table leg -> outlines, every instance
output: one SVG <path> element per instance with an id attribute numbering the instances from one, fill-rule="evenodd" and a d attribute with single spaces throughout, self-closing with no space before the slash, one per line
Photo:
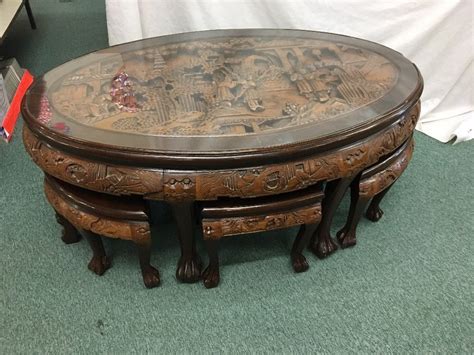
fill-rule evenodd
<path id="1" fill-rule="evenodd" d="M 178 237 L 181 249 L 181 256 L 177 266 L 176 277 L 179 281 L 186 283 L 193 283 L 200 280 L 201 272 L 201 267 L 199 258 L 196 252 L 196 249 L 194 233 L 195 226 L 194 213 L 194 203 L 190 201 L 171 203 L 171 206 L 178 230 Z"/>
<path id="2" fill-rule="evenodd" d="M 28 18 L 32 29 L 36 29 L 36 24 L 33 15 L 30 5 L 29 0 L 24 0 L 24 5 L 27 12 Z"/>
<path id="3" fill-rule="evenodd" d="M 88 242 L 93 252 L 93 256 L 88 265 L 88 268 L 99 276 L 104 274 L 107 269 L 111 266 L 110 260 L 107 258 L 104 247 L 102 241 L 101 236 L 94 233 L 90 231 L 84 230 L 80 230 L 81 233 L 85 238 Z"/>
<path id="4" fill-rule="evenodd" d="M 310 248 L 318 258 L 325 258 L 337 250 L 337 246 L 330 236 L 330 228 L 335 212 L 343 197 L 345 192 L 354 178 L 350 177 L 328 182 L 325 191 L 325 196 L 322 202 L 322 220 L 312 237 L 310 244 Z"/>
<path id="5" fill-rule="evenodd" d="M 218 250 L 218 240 L 211 240 L 209 239 L 204 241 L 209 258 L 209 263 L 207 267 L 203 272 L 202 276 L 203 280 L 203 283 L 206 288 L 212 288 L 217 287 L 220 281 L 219 263 Z"/>
<path id="6" fill-rule="evenodd" d="M 337 238 L 342 248 L 345 248 L 353 246 L 356 244 L 356 229 L 362 215 L 368 203 L 370 198 L 361 196 L 359 196 L 359 179 L 357 178 L 352 182 L 351 187 L 351 197 L 350 208 L 347 220 L 343 228 L 337 232 Z"/>
<path id="7" fill-rule="evenodd" d="M 295 272 L 299 273 L 308 270 L 309 265 L 303 253 L 304 248 L 308 245 L 309 240 L 316 230 L 318 225 L 316 224 L 310 224 L 306 225 L 301 225 L 297 235 L 294 241 L 291 252 L 291 260 L 292 266 Z"/>
<path id="8" fill-rule="evenodd" d="M 57 223 L 61 225 L 63 227 L 62 232 L 62 238 L 61 236 L 62 241 L 66 244 L 70 244 L 79 242 L 81 238 L 81 236 L 75 227 L 67 220 L 62 216 L 56 212 L 55 216 L 56 218 Z"/>
<path id="9" fill-rule="evenodd" d="M 370 220 L 374 222 L 378 221 L 383 215 L 383 212 L 379 206 L 380 203 L 383 198 L 393 185 L 394 184 L 392 184 L 384 190 L 375 195 L 366 212 L 366 217 Z"/>

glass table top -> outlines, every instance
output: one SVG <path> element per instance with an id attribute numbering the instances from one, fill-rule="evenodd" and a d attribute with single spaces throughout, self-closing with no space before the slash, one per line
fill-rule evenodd
<path id="1" fill-rule="evenodd" d="M 349 37 L 318 32 L 291 30 L 226 30 L 197 32 L 158 37 L 129 43 L 94 52 L 68 62 L 48 72 L 31 87 L 24 101 L 24 111 L 47 129 L 76 140 L 120 147 L 166 151 L 234 151 L 276 147 L 321 138 L 350 130 L 371 122 L 400 105 L 417 89 L 420 79 L 414 65 L 397 52 L 374 43 Z"/>

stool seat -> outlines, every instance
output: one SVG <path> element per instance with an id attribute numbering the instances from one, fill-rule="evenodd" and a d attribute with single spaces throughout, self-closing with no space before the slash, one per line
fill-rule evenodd
<path id="1" fill-rule="evenodd" d="M 350 208 L 347 220 L 343 228 L 336 234 L 342 249 L 356 245 L 356 230 L 361 217 L 365 209 L 367 218 L 372 221 L 377 221 L 382 217 L 383 213 L 379 205 L 381 201 L 397 179 L 402 175 L 412 157 L 414 146 L 414 141 L 412 136 L 400 146 L 397 150 L 387 157 L 383 158 L 376 164 L 362 171 L 351 183 L 351 199 Z M 366 208 L 371 198 L 372 200 L 367 210 Z"/>
<path id="2" fill-rule="evenodd" d="M 149 288 L 157 286 L 160 282 L 159 271 L 150 265 L 151 237 L 147 206 L 144 200 L 138 197 L 134 198 L 129 198 L 125 201 L 119 197 L 86 190 L 69 184 L 45 174 L 44 187 L 46 197 L 56 212 L 56 219 L 63 227 L 63 241 L 68 244 L 80 241 L 80 235 L 84 236 L 90 244 L 93 254 L 92 258 L 88 265 L 89 269 L 98 275 L 102 275 L 111 265 L 103 246 L 101 236 L 133 241 L 138 247 L 140 265 L 143 279 L 145 286 Z"/>
<path id="3" fill-rule="evenodd" d="M 79 210 L 102 216 L 128 220 L 143 221 L 148 221 L 148 216 L 146 212 L 147 207 L 143 198 L 136 196 L 130 196 L 125 200 L 119 197 L 112 195 L 100 193 L 78 187 L 78 186 L 67 183 L 48 175 L 45 179 L 50 187 L 65 200 L 70 204 L 75 205 Z"/>
<path id="4" fill-rule="evenodd" d="M 305 189 L 290 193 L 260 198 L 238 199 L 227 199 L 199 204 L 200 217 L 204 241 L 209 258 L 209 264 L 203 273 L 203 281 L 206 288 L 216 287 L 220 280 L 219 261 L 216 242 L 223 237 L 292 227 L 297 225 L 301 226 L 299 233 L 295 239 L 291 253 L 292 266 L 295 272 L 302 272 L 308 270 L 308 264 L 302 252 L 321 219 L 321 202 L 323 198 L 322 184 L 316 184 Z"/>

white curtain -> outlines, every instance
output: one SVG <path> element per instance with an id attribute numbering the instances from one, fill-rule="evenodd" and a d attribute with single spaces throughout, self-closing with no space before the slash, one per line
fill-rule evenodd
<path id="1" fill-rule="evenodd" d="M 419 67 L 425 79 L 425 87 L 422 99 L 422 113 L 417 129 L 443 142 L 452 140 L 461 141 L 474 138 L 473 57 L 473 6 L 470 0 L 280 0 L 106 0 L 108 33 L 110 45 L 166 34 L 211 29 L 240 28 L 289 28 L 325 31 L 358 37 L 381 43 L 402 53 Z"/>

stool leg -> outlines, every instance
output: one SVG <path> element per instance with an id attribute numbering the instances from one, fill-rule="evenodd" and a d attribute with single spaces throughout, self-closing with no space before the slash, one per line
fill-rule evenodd
<path id="1" fill-rule="evenodd" d="M 75 227 L 66 219 L 62 216 L 56 212 L 55 216 L 56 218 L 57 223 L 61 225 L 63 227 L 62 230 L 62 234 L 61 238 L 64 243 L 67 244 L 71 244 L 79 242 L 81 238 L 81 236 Z"/>
<path id="2" fill-rule="evenodd" d="M 139 258 L 139 262 L 144 284 L 148 288 L 152 288 L 158 286 L 160 283 L 160 277 L 159 272 L 157 269 L 150 265 L 151 251 L 151 243 L 152 245 L 151 237 L 135 242 L 136 246 L 137 246 Z"/>
<path id="3" fill-rule="evenodd" d="M 291 260 L 292 266 L 294 271 L 298 273 L 306 271 L 309 267 L 309 266 L 305 257 L 302 253 L 304 249 L 308 244 L 311 237 L 314 233 L 317 227 L 317 224 L 311 224 L 307 225 L 301 225 L 297 235 L 294 241 L 291 252 Z"/>
<path id="4" fill-rule="evenodd" d="M 342 248 L 353 247 L 356 243 L 356 229 L 362 215 L 367 205 L 370 198 L 359 196 L 359 179 L 355 179 L 351 186 L 351 200 L 349 214 L 345 224 L 343 228 L 337 232 L 337 238 Z"/>
<path id="5" fill-rule="evenodd" d="M 193 283 L 199 281 L 201 274 L 201 265 L 196 252 L 194 233 L 195 224 L 194 219 L 194 206 L 193 202 L 172 203 L 171 205 L 178 230 L 178 234 L 181 250 L 181 255 L 176 272 L 176 278 L 180 281 L 186 283 Z"/>
<path id="6" fill-rule="evenodd" d="M 94 233 L 90 231 L 84 230 L 80 230 L 81 233 L 85 238 L 88 242 L 92 250 L 93 254 L 92 258 L 89 263 L 88 266 L 89 269 L 99 276 L 104 274 L 106 270 L 111 266 L 110 262 L 106 255 L 104 247 L 102 241 L 101 236 Z"/>
<path id="7" fill-rule="evenodd" d="M 208 254 L 209 260 L 209 264 L 202 274 L 203 283 L 206 288 L 212 288 L 217 287 L 220 281 L 219 263 L 218 250 L 218 240 L 206 239 L 205 238 L 204 243 Z"/>
<path id="8" fill-rule="evenodd" d="M 385 194 L 389 191 L 393 184 L 392 184 L 384 190 L 375 195 L 366 212 L 366 217 L 370 220 L 374 222 L 378 221 L 383 215 L 383 212 L 379 206 L 380 202 L 384 198 Z"/>
<path id="9" fill-rule="evenodd" d="M 330 228 L 335 212 L 341 201 L 347 188 L 348 188 L 354 177 L 342 178 L 338 180 L 329 182 L 327 183 L 325 197 L 322 202 L 322 220 L 312 237 L 310 244 L 310 248 L 317 257 L 321 259 L 328 256 L 337 250 L 337 246 L 330 236 Z"/>

